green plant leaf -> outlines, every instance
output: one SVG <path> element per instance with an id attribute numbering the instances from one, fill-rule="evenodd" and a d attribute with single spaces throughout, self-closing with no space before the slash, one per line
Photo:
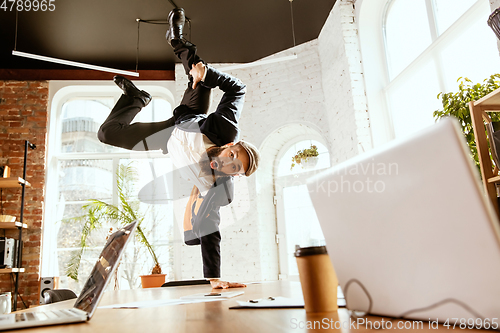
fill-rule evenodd
<path id="1" fill-rule="evenodd" d="M 117 172 L 117 184 L 118 196 L 120 205 L 116 206 L 97 199 L 92 199 L 86 204 L 82 206 L 84 215 L 70 219 L 66 219 L 64 223 L 78 222 L 83 222 L 83 225 L 78 250 L 70 259 L 66 267 L 65 274 L 74 280 L 78 282 L 78 272 L 84 251 L 88 246 L 87 242 L 93 230 L 100 228 L 107 222 L 111 222 L 118 226 L 121 225 L 126 225 L 134 221 L 138 221 L 137 231 L 135 234 L 136 238 L 144 245 L 152 257 L 155 265 L 159 267 L 159 261 L 152 246 L 149 242 L 141 226 L 145 216 L 139 212 L 140 204 L 137 199 L 132 199 L 133 189 L 133 184 L 137 182 L 137 171 L 130 162 L 128 165 L 119 165 Z"/>
<path id="2" fill-rule="evenodd" d="M 471 157 L 479 169 L 479 161 L 472 125 L 472 121 L 468 104 L 469 102 L 477 100 L 485 96 L 496 89 L 500 88 L 500 74 L 494 74 L 480 83 L 473 83 L 468 77 L 460 77 L 456 80 L 459 83 L 457 92 L 453 93 L 439 93 L 437 98 L 441 100 L 443 109 L 434 111 L 432 116 L 437 120 L 446 116 L 454 116 L 459 120 L 462 131 L 467 141 L 470 151 Z M 500 114 L 496 112 L 494 113 L 489 113 L 493 121 L 500 121 Z"/>

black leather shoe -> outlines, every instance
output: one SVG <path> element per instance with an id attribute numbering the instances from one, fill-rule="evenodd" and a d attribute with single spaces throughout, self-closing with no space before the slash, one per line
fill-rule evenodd
<path id="1" fill-rule="evenodd" d="M 183 8 L 175 8 L 169 13 L 168 18 L 169 23 L 170 27 L 166 34 L 166 38 L 168 43 L 174 48 L 177 43 L 177 41 L 183 39 L 183 29 L 185 22 L 185 14 Z"/>
<path id="2" fill-rule="evenodd" d="M 148 105 L 153 97 L 150 94 L 143 90 L 139 90 L 131 81 L 124 77 L 119 75 L 116 76 L 114 76 L 113 80 L 118 87 L 122 89 L 124 95 L 130 96 L 133 97 L 138 98 L 143 102 L 144 106 L 144 107 Z"/>

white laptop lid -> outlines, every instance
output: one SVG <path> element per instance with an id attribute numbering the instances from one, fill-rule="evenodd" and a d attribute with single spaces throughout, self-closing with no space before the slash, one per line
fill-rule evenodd
<path id="1" fill-rule="evenodd" d="M 489 202 L 485 200 L 476 167 L 471 162 L 466 145 L 455 119 L 445 119 L 409 138 L 395 141 L 345 162 L 310 179 L 308 189 L 325 237 L 328 251 L 342 288 L 350 281 L 350 285 L 345 296 L 349 309 L 366 311 L 369 306 L 368 297 L 356 280 L 362 284 L 372 298 L 371 313 L 397 317 L 404 315 L 408 318 L 445 321 L 449 318 L 475 318 L 475 313 L 485 318 L 500 318 L 500 238 L 499 223 Z M 442 305 L 421 311 L 411 311 L 428 307 L 443 301 Z"/>
<path id="2" fill-rule="evenodd" d="M 104 291 L 112 278 L 121 258 L 124 249 L 132 237 L 137 225 L 136 220 L 128 225 L 119 229 L 109 237 L 81 292 L 74 305 L 74 307 L 84 311 L 88 313 L 89 320 L 95 311 Z"/>

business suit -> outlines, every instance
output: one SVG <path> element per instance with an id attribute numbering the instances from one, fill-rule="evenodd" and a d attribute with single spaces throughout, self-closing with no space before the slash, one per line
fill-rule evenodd
<path id="1" fill-rule="evenodd" d="M 239 135 L 238 123 L 243 106 L 246 87 L 241 81 L 229 75 L 208 66 L 205 80 L 192 89 L 192 79 L 189 72 L 192 65 L 202 61 L 196 53 L 196 46 L 188 42 L 178 44 L 173 51 L 181 61 L 190 80 L 182 98 L 180 105 L 173 110 L 173 118 L 160 122 L 130 124 L 134 118 L 144 106 L 142 100 L 126 95 L 122 95 L 98 131 L 98 138 L 103 142 L 115 146 L 132 150 L 154 150 L 161 149 L 167 154 L 166 144 L 175 125 L 185 130 L 190 131 L 199 131 L 204 134 L 218 147 L 237 140 Z M 218 106 L 214 113 L 207 115 L 209 106 L 211 88 L 219 87 L 224 93 Z"/>
<path id="2" fill-rule="evenodd" d="M 101 141 L 108 144 L 132 150 L 148 150 L 161 149 L 167 154 L 167 143 L 172 133 L 174 126 L 184 131 L 202 133 L 216 146 L 220 147 L 238 140 L 239 134 L 238 121 L 241 115 L 246 91 L 246 86 L 238 79 L 206 65 L 206 78 L 193 89 L 192 84 L 193 78 L 189 75 L 192 65 L 202 61 L 196 53 L 196 46 L 183 40 L 174 47 L 174 52 L 181 61 L 189 78 L 189 82 L 184 94 L 180 105 L 174 109 L 172 117 L 164 122 L 129 124 L 145 104 L 138 99 L 123 94 L 99 130 L 98 136 Z M 232 176 L 219 178 L 204 196 L 200 194 L 198 188 L 194 188 L 186 210 L 184 227 L 185 244 L 190 245 L 201 245 L 203 268 L 205 278 L 220 278 L 220 242 L 221 238 L 219 230 L 220 217 L 219 212 L 220 207 L 228 204 L 232 201 L 234 189 Z M 210 91 L 217 86 L 224 92 L 215 112 L 207 115 L 210 99 Z M 196 204 L 198 208 L 194 211 Z"/>

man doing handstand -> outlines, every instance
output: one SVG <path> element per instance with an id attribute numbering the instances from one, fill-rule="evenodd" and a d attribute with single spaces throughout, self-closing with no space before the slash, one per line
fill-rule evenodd
<path id="1" fill-rule="evenodd" d="M 173 117 L 165 121 L 150 123 L 131 123 L 137 113 L 151 101 L 151 95 L 143 90 L 139 90 L 132 82 L 122 76 L 115 76 L 114 81 L 124 92 L 98 131 L 98 137 L 103 143 L 132 150 L 151 150 L 162 149 L 164 153 L 169 153 L 173 163 L 183 178 L 194 184 L 184 217 L 184 237 L 186 245 L 201 245 L 204 277 L 209 279 L 213 288 L 245 287 L 244 284 L 220 281 L 220 246 L 221 236 L 219 230 L 220 217 L 219 208 L 230 203 L 233 197 L 233 176 L 240 175 L 249 176 L 256 171 L 260 157 L 258 150 L 254 145 L 242 140 L 238 141 L 239 133 L 238 123 L 243 107 L 246 87 L 240 80 L 206 65 L 197 54 L 196 46 L 185 39 L 182 34 L 185 19 L 184 10 L 178 7 L 170 12 L 169 17 L 170 28 L 167 33 L 167 40 L 182 63 L 189 81 L 180 105 L 173 110 Z M 207 115 L 209 106 L 211 89 L 218 87 L 224 92 L 215 112 Z"/>

